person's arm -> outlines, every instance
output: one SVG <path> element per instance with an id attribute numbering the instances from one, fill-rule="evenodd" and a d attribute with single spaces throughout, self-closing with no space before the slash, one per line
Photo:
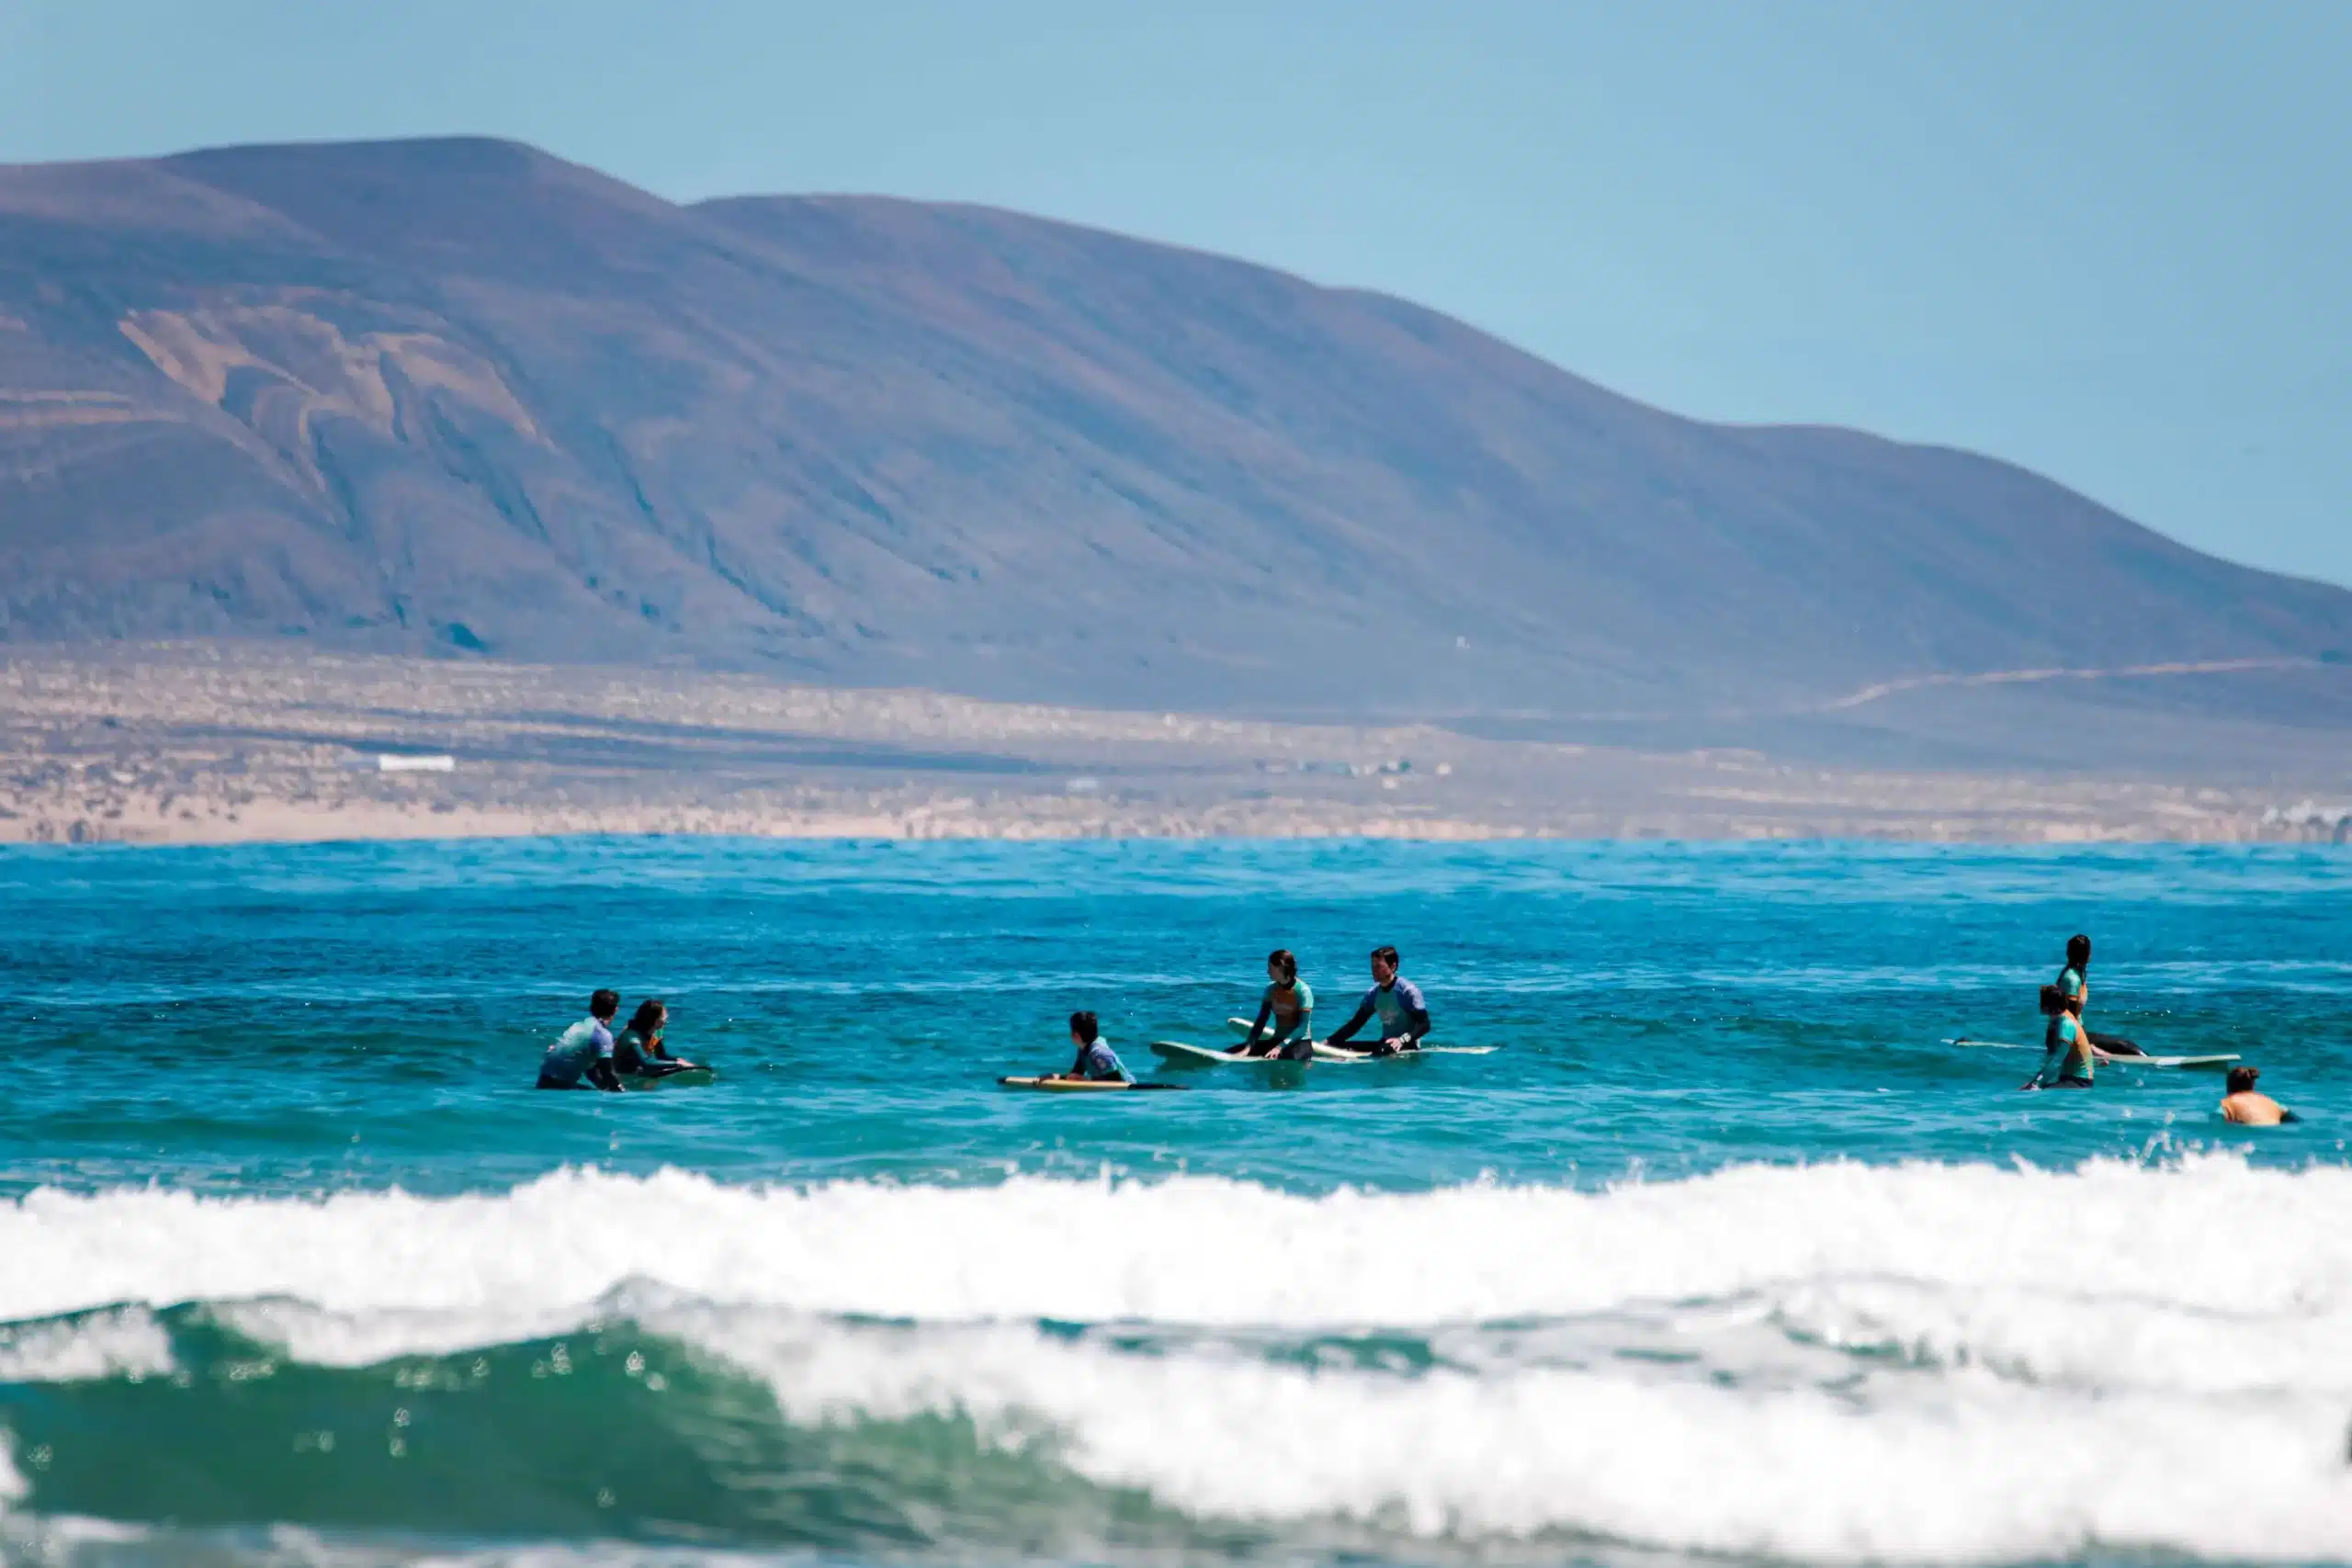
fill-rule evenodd
<path id="1" fill-rule="evenodd" d="M 1250 1032 L 1243 1042 L 1228 1050 L 1228 1054 L 1253 1054 L 1264 1031 L 1272 1012 L 1272 998 L 1269 995 L 1263 997 Z"/>
<path id="2" fill-rule="evenodd" d="M 620 1081 L 615 1058 L 616 1043 L 608 1026 L 599 1027 L 595 1039 L 598 1054 L 592 1060 L 587 1076 L 598 1088 L 610 1092 L 621 1092 L 623 1086 Z"/>
<path id="3" fill-rule="evenodd" d="M 1325 1043 L 1331 1046 L 1341 1046 L 1353 1038 L 1355 1034 L 1374 1013 L 1374 994 L 1368 991 L 1351 1016 L 1343 1025 L 1326 1039 Z"/>

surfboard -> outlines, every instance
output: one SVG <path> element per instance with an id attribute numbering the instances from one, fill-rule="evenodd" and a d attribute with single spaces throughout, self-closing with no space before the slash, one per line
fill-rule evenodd
<path id="1" fill-rule="evenodd" d="M 1265 1068 L 1284 1066 L 1302 1066 L 1306 1064 L 1268 1055 L 1257 1056 L 1231 1054 L 1224 1051 L 1175 1041 L 1154 1041 L 1149 1048 L 1163 1059 L 1174 1065 L 1193 1066 L 1224 1066 Z"/>
<path id="2" fill-rule="evenodd" d="M 715 1080 L 715 1069 L 708 1066 L 698 1066 L 664 1075 L 619 1074 L 618 1078 L 625 1090 L 638 1091 L 708 1086 Z"/>
<path id="3" fill-rule="evenodd" d="M 1319 1044 L 1316 1045 L 1316 1061 L 1322 1063 L 1352 1062 L 1398 1062 L 1443 1055 L 1482 1056 L 1498 1051 L 1501 1047 L 1494 1045 L 1467 1046 L 1421 1045 L 1419 1049 L 1385 1055 Z"/>
<path id="4" fill-rule="evenodd" d="M 2220 1070 L 2242 1059 L 2239 1053 L 2169 1055 L 2103 1055 L 2098 1066 L 2117 1067 L 2143 1067 L 2179 1070 Z M 1946 1044 L 1969 1047 L 2041 1051 L 2041 1046 L 2024 1043 L 1985 1040 L 1960 1037 L 1941 1042 Z"/>
<path id="5" fill-rule="evenodd" d="M 1313 1048 L 1315 1063 L 1336 1065 L 1375 1062 L 1399 1062 L 1424 1056 L 1445 1055 L 1483 1055 L 1494 1053 L 1499 1046 L 1422 1046 L 1419 1050 L 1384 1055 L 1371 1052 L 1332 1047 L 1318 1043 Z M 1152 1042 L 1151 1050 L 1171 1063 L 1192 1066 L 1238 1066 L 1265 1067 L 1282 1065 L 1282 1059 L 1272 1056 L 1247 1056 L 1175 1041 Z M 1247 1036 L 1249 1021 L 1238 1021 L 1243 1037 Z"/>
<path id="6" fill-rule="evenodd" d="M 1185 1086 L 1154 1083 L 1128 1083 L 1117 1080 L 1080 1080 L 1037 1077 L 1002 1077 L 998 1081 L 1001 1086 L 1010 1089 L 1053 1092 L 1107 1092 L 1157 1090 L 1180 1090 Z"/>
<path id="7" fill-rule="evenodd" d="M 1396 1060 L 1414 1055 L 1481 1055 L 1490 1054 L 1500 1047 L 1492 1045 L 1476 1046 L 1452 1046 L 1431 1043 L 1436 1036 L 1426 1037 L 1418 1052 L 1401 1053 L 1395 1056 L 1379 1056 L 1368 1052 L 1316 1043 L 1315 1059 L 1318 1061 L 1340 1062 L 1368 1060 Z M 1246 1040 L 1253 1026 L 1253 1019 L 1236 1017 L 1226 1020 L 1228 1031 Z M 1229 1056 L 1227 1060 L 1242 1060 Z"/>

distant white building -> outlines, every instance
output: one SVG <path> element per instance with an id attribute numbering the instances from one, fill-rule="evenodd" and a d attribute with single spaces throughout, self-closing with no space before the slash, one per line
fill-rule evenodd
<path id="1" fill-rule="evenodd" d="M 447 754 L 429 755 L 410 755 L 379 754 L 377 760 L 379 772 L 386 773 L 453 773 L 455 765 L 455 758 Z"/>

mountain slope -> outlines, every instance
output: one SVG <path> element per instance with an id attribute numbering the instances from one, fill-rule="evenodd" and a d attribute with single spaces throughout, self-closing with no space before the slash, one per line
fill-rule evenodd
<path id="1" fill-rule="evenodd" d="M 1688 716 L 1812 705 L 1872 683 L 1950 671 L 2310 658 L 2352 646 L 2352 593 L 2214 561 L 2009 465 L 1836 430 L 1713 427 L 1624 400 L 1429 310 L 1237 263 L 997 211 L 867 198 L 746 198 L 683 208 L 514 144 L 451 141 L 226 150 L 148 162 L 0 169 L 0 624 L 10 641 L 255 634 L 541 659 L 706 664 L 1054 701 L 1283 713 Z M 2216 700 L 2187 682 L 2165 700 L 2186 712 Z"/>

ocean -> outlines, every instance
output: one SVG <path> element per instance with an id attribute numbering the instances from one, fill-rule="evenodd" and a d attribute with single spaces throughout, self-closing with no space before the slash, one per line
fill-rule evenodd
<path id="1" fill-rule="evenodd" d="M 582 839 L 379 845 L 0 852 L 0 970 L 15 1016 L 0 1114 L 0 1556 L 26 1563 L 1684 1563 L 2352 1562 L 2352 851 L 2320 849 L 1174 841 L 999 844 Z M 1226 1042 L 1222 1020 L 1252 1010 L 1270 948 L 1295 950 L 1327 1031 L 1346 1016 L 1384 942 L 1428 993 L 1440 1040 L 1495 1053 L 1289 1070 L 1170 1068 L 1149 1041 Z M 2091 1093 L 2017 1093 L 2040 1059 L 2034 998 L 2075 930 L 2094 934 L 2091 1021 L 2163 1054 L 2238 1052 L 2302 1121 L 2262 1131 L 2222 1122 L 2217 1074 L 2109 1067 Z M 599 985 L 669 1001 L 673 1049 L 718 1067 L 711 1086 L 622 1096 L 536 1092 L 537 1059 Z M 1070 1096 L 1006 1092 L 996 1078 L 1068 1066 L 1067 1014 L 1091 1008 L 1130 1067 L 1190 1093 Z"/>

